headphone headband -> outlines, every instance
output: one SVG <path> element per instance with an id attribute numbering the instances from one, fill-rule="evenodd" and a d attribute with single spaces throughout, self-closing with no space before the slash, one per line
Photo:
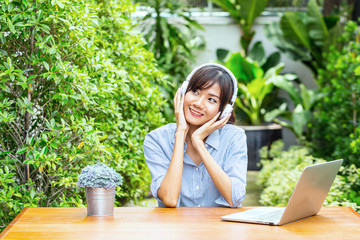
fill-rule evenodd
<path id="1" fill-rule="evenodd" d="M 232 79 L 234 90 L 233 95 L 231 99 L 231 105 L 233 106 L 235 102 L 237 95 L 238 88 L 237 87 L 237 81 L 235 77 L 231 71 L 229 69 L 222 65 L 215 63 L 207 63 L 199 65 L 193 69 L 191 73 L 187 76 L 186 81 L 186 82 L 190 82 L 191 79 L 194 74 L 200 69 L 204 67 L 213 66 L 220 68 L 226 72 L 227 72 L 231 79 Z"/>

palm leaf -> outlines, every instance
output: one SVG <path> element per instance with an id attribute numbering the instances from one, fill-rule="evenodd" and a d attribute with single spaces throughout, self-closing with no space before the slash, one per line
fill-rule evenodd
<path id="1" fill-rule="evenodd" d="M 310 39 L 313 40 L 314 44 L 321 47 L 323 46 L 329 34 L 327 26 L 320 11 L 319 7 L 316 2 L 315 0 L 310 0 L 308 4 L 307 13 L 308 16 L 307 21 L 308 30 Z"/>
<path id="2" fill-rule="evenodd" d="M 240 5 L 240 14 L 243 18 L 245 21 L 245 25 L 249 26 L 250 27 L 252 26 L 254 21 L 262 12 L 265 8 L 267 4 L 267 0 L 250 0 L 252 1 L 246 0 L 238 0 L 238 4 Z"/>

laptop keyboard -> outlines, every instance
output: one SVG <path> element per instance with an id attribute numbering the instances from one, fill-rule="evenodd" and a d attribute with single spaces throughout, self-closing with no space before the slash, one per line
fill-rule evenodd
<path id="1" fill-rule="evenodd" d="M 271 222 L 278 222 L 280 219 L 285 209 L 281 209 L 271 212 L 262 214 L 251 216 L 248 217 L 248 220 L 260 221 Z"/>

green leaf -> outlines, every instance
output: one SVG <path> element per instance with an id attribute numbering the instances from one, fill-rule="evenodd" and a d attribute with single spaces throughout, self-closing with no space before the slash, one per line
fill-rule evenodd
<path id="1" fill-rule="evenodd" d="M 355 72 L 355 76 L 360 76 L 360 66 L 357 66 L 354 71 Z"/>
<path id="2" fill-rule="evenodd" d="M 312 90 L 308 90 L 305 86 L 306 85 L 300 84 L 300 94 L 302 101 L 302 105 L 305 110 L 310 110 L 312 106 L 314 97 L 314 92 Z"/>
<path id="3" fill-rule="evenodd" d="M 33 164 L 34 162 L 34 160 L 30 159 L 26 159 L 28 160 L 23 161 L 23 164 Z"/>
<path id="4" fill-rule="evenodd" d="M 300 104 L 298 105 L 297 105 L 292 114 L 292 123 L 294 131 L 298 137 L 302 136 L 302 134 L 307 123 L 311 120 L 312 116 L 310 111 L 306 110 L 304 110 Z"/>
<path id="5" fill-rule="evenodd" d="M 272 23 L 265 25 L 264 30 L 266 37 L 280 50 L 287 56 L 292 59 L 297 60 L 307 61 L 311 60 L 311 56 L 310 52 L 305 50 L 305 48 L 302 48 L 293 41 L 292 42 L 292 38 L 285 38 L 284 35 L 283 31 L 280 27 L 280 24 L 276 22 L 272 22 Z"/>
<path id="6" fill-rule="evenodd" d="M 28 148 L 23 148 L 19 149 L 16 153 L 17 154 L 22 154 L 26 152 L 27 152 Z"/>
<path id="7" fill-rule="evenodd" d="M 29 144 L 32 145 L 33 145 L 35 139 L 34 136 L 32 136 L 29 141 Z"/>
<path id="8" fill-rule="evenodd" d="M 29 108 L 26 109 L 26 111 L 33 115 L 35 114 L 33 110 L 29 107 Z"/>
<path id="9" fill-rule="evenodd" d="M 256 42 L 250 51 L 249 56 L 249 58 L 253 60 L 258 62 L 259 65 L 262 65 L 264 60 L 265 60 L 265 51 L 263 47 L 262 42 L 258 41 L 259 42 Z"/>
<path id="10" fill-rule="evenodd" d="M 216 52 L 217 60 L 221 62 L 224 62 L 229 53 L 229 50 L 221 48 L 217 49 Z"/>
<path id="11" fill-rule="evenodd" d="M 34 199 L 35 193 L 36 193 L 33 187 L 30 191 L 30 195 L 31 199 Z"/>
<path id="12" fill-rule="evenodd" d="M 7 20 L 8 26 L 10 30 L 13 34 L 16 34 L 16 31 L 12 22 L 8 17 Z"/>
<path id="13" fill-rule="evenodd" d="M 255 19 L 260 15 L 265 8 L 267 4 L 267 0 L 250 0 L 252 1 L 246 0 L 238 0 L 240 10 L 239 13 L 243 18 L 245 20 L 245 24 L 251 28 Z"/>
<path id="14" fill-rule="evenodd" d="M 340 19 L 339 16 L 335 15 L 330 15 L 332 16 L 323 16 L 323 19 L 325 23 L 328 30 L 330 30 L 334 28 L 338 23 Z"/>
<path id="15" fill-rule="evenodd" d="M 8 70 L 9 69 L 13 68 L 12 67 L 12 62 L 10 57 L 7 57 Z"/>
<path id="16" fill-rule="evenodd" d="M 50 142 L 51 147 L 52 147 L 56 149 L 57 147 L 56 143 L 52 142 Z"/>
<path id="17" fill-rule="evenodd" d="M 43 62 L 44 67 L 49 71 L 49 64 L 47 62 Z"/>
<path id="18" fill-rule="evenodd" d="M 307 13 L 308 15 L 307 21 L 308 31 L 309 36 L 314 42 L 314 44 L 321 47 L 324 46 L 326 40 L 327 40 L 329 33 L 321 12 L 320 9 L 315 0 L 310 0 L 308 3 Z"/>
<path id="19" fill-rule="evenodd" d="M 288 104 L 284 103 L 277 109 L 275 109 L 271 111 L 266 113 L 264 116 L 264 120 L 267 122 L 272 122 L 276 117 L 280 116 L 286 112 L 287 112 L 286 107 L 287 109 L 287 105 Z"/>
<path id="20" fill-rule="evenodd" d="M 53 127 L 53 130 L 56 126 L 55 120 L 53 117 L 50 121 L 50 125 L 52 129 Z"/>
<path id="21" fill-rule="evenodd" d="M 42 134 L 42 138 L 46 143 L 48 140 L 48 136 L 46 134 Z"/>
<path id="22" fill-rule="evenodd" d="M 290 97 L 295 104 L 301 104 L 302 102 L 301 97 L 297 89 L 293 83 L 287 80 L 283 77 L 276 77 L 278 78 L 274 78 L 271 80 L 272 82 L 275 86 L 284 90 L 288 93 Z"/>
<path id="23" fill-rule="evenodd" d="M 60 1 L 56 1 L 56 3 L 60 8 L 64 8 L 64 4 Z"/>
<path id="24" fill-rule="evenodd" d="M 248 83 L 257 78 L 262 78 L 263 74 L 263 70 L 259 67 L 254 64 L 249 62 L 239 53 L 233 53 L 230 57 L 225 64 L 225 65 L 234 75 L 238 80 L 239 82 Z"/>
<path id="25" fill-rule="evenodd" d="M 266 72 L 271 68 L 274 67 L 280 63 L 280 60 L 281 56 L 279 52 L 275 52 L 273 53 L 268 57 L 263 65 L 261 65 L 261 67 L 265 73 Z"/>
<path id="26" fill-rule="evenodd" d="M 271 92 L 273 88 L 273 84 L 271 82 L 267 83 L 265 78 L 258 78 L 256 79 L 255 79 L 248 84 L 247 85 L 247 89 L 251 96 L 259 102 L 259 108 L 261 105 L 262 101 L 267 94 Z"/>
<path id="27" fill-rule="evenodd" d="M 46 145 L 42 150 L 40 154 L 42 156 L 46 154 L 47 152 L 48 147 Z"/>
<path id="28" fill-rule="evenodd" d="M 292 12 L 285 12 L 283 16 L 280 21 L 281 26 L 285 38 L 292 39 L 309 50 L 311 50 L 311 46 L 310 41 L 308 34 L 308 31 L 300 16 L 296 13 Z"/>
<path id="29" fill-rule="evenodd" d="M 49 51 L 50 54 L 52 54 L 56 53 L 56 49 L 54 48 L 50 48 Z"/>

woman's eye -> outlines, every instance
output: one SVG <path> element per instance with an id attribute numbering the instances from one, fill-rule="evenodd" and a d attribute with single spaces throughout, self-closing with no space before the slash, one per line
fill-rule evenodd
<path id="1" fill-rule="evenodd" d="M 196 95 L 198 95 L 200 93 L 196 90 L 192 90 L 192 92 Z"/>
<path id="2" fill-rule="evenodd" d="M 209 98 L 209 101 L 213 103 L 216 103 L 216 100 L 212 98 Z"/>

